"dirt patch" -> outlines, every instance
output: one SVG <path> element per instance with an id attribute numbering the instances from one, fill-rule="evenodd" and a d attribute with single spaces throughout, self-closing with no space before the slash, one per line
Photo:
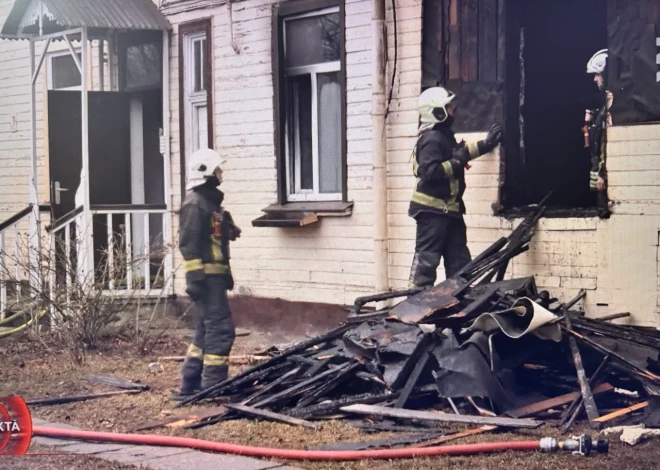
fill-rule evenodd
<path id="1" fill-rule="evenodd" d="M 87 383 L 87 374 L 111 375 L 147 384 L 152 388 L 143 394 L 116 396 L 92 401 L 45 407 L 33 407 L 33 416 L 55 422 L 66 423 L 90 430 L 124 432 L 133 427 L 174 413 L 187 412 L 192 409 L 176 410 L 170 396 L 179 386 L 179 362 L 163 362 L 164 372 L 154 374 L 149 371 L 148 364 L 162 356 L 184 354 L 188 339 L 185 330 L 176 330 L 161 339 L 149 356 L 137 356 L 131 344 L 117 341 L 91 353 L 83 367 L 71 367 L 65 351 L 20 337 L 13 337 L 0 341 L 0 353 L 4 367 L 0 368 L 0 395 L 19 394 L 28 399 L 114 390 L 107 386 Z M 611 440 L 610 455 L 585 458 L 563 454 L 516 453 L 512 452 L 468 457 L 442 457 L 392 461 L 324 462 L 287 462 L 293 466 L 310 470 L 344 469 L 352 470 L 372 468 L 391 470 L 444 468 L 459 469 L 554 469 L 633 470 L 654 468 L 660 459 L 660 448 L 654 440 L 631 448 L 615 439 Z M 165 428 L 148 432 L 157 434 L 185 436 L 209 440 L 267 447 L 308 449 L 313 446 L 335 442 L 368 441 L 396 435 L 391 433 L 368 434 L 339 421 L 323 421 L 318 431 L 276 423 L 235 420 L 195 430 Z M 490 433 L 456 441 L 449 444 L 536 439 L 545 436 L 562 437 L 557 429 L 547 425 L 537 430 L 512 433 Z M 251 353 L 269 343 L 275 336 L 254 331 L 248 336 L 237 338 L 233 354 Z M 69 461 L 54 460 L 51 467 L 7 467 L 31 469 L 36 468 L 123 469 L 131 467 L 97 465 L 88 467 L 84 457 L 71 456 Z M 449 432 L 466 428 L 458 426 L 446 427 L 442 431 Z M 247 366 L 233 366 L 230 373 L 235 373 Z M 586 429 L 577 429 L 573 433 L 590 432 Z"/>

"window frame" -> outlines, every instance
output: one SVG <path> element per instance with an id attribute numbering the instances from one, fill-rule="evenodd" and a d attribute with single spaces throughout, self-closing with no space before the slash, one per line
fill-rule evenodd
<path id="1" fill-rule="evenodd" d="M 53 59 L 60 57 L 71 56 L 71 52 L 67 49 L 66 50 L 50 52 L 47 56 L 47 90 L 66 91 L 80 91 L 82 83 L 82 75 L 81 78 L 81 85 L 76 86 L 72 87 L 54 88 L 53 85 L 53 74 L 54 70 L 53 63 Z M 79 47 L 74 49 L 76 54 L 81 55 L 81 51 Z M 80 76 L 80 72 L 74 61 L 74 66 L 76 71 Z"/>
<path id="2" fill-rule="evenodd" d="M 162 89 L 163 75 L 165 72 L 163 69 L 163 55 L 162 32 L 158 31 L 139 31 L 137 32 L 125 33 L 119 36 L 118 41 L 119 56 L 118 60 L 119 70 L 119 80 L 120 90 L 124 92 L 144 91 L 149 90 Z M 152 85 L 138 86 L 130 86 L 126 84 L 127 76 L 127 66 L 126 61 L 128 48 L 136 46 L 148 45 L 146 44 L 154 44 L 158 52 L 158 64 L 160 71 L 160 79 Z"/>
<path id="3" fill-rule="evenodd" d="M 346 111 L 347 105 L 345 34 L 345 13 L 344 2 L 337 0 L 301 0 L 296 2 L 286 2 L 273 7 L 272 49 L 273 65 L 275 143 L 278 203 L 282 204 L 300 202 L 327 202 L 338 201 L 347 202 L 347 144 Z M 300 186 L 300 178 L 291 174 L 291 162 L 289 156 L 289 142 L 286 92 L 288 84 L 287 78 L 292 72 L 299 74 L 311 73 L 313 96 L 315 96 L 315 78 L 317 73 L 330 73 L 335 72 L 339 74 L 339 82 L 342 89 L 340 110 L 341 150 L 341 193 L 299 192 L 290 192 L 292 176 L 296 190 Z M 287 71 L 285 67 L 286 21 L 325 14 L 336 11 L 339 15 L 340 56 L 338 61 L 308 66 L 292 68 Z M 320 178 L 318 166 L 318 145 L 313 145 L 313 164 L 314 186 L 318 191 Z M 317 101 L 312 97 L 312 121 L 317 123 L 316 109 Z M 316 144 L 318 140 L 318 125 L 312 125 L 312 141 Z M 296 166 L 299 174 L 300 165 Z"/>
<path id="4" fill-rule="evenodd" d="M 179 119 L 180 141 L 180 178 L 182 201 L 185 197 L 187 144 L 194 134 L 194 130 L 192 120 L 186 119 L 187 113 L 191 113 L 197 107 L 206 100 L 207 120 L 208 148 L 213 148 L 214 142 L 213 111 L 213 51 L 212 18 L 203 18 L 179 25 L 178 33 L 179 67 Z M 206 91 L 189 93 L 189 86 L 192 91 L 194 84 L 188 72 L 190 68 L 187 64 L 185 58 L 191 53 L 190 57 L 194 57 L 194 40 L 202 37 L 206 37 L 206 59 L 202 65 L 206 87 Z"/>

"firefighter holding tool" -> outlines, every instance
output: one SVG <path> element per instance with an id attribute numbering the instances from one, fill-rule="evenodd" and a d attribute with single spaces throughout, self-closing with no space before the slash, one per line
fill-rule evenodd
<path id="1" fill-rule="evenodd" d="M 465 207 L 462 198 L 466 188 L 464 172 L 470 161 L 492 151 L 502 140 L 503 135 L 501 127 L 493 124 L 484 140 L 467 144 L 457 142 L 452 128 L 455 108 L 455 94 L 442 87 L 435 87 L 425 90 L 419 97 L 418 108 L 421 122 L 417 143 L 413 152 L 413 173 L 417 179 L 408 214 L 416 220 L 416 246 L 410 274 L 409 288 L 434 286 L 439 261 L 443 258 L 447 278 L 451 277 L 472 260 L 467 244 L 466 226 L 464 221 Z"/>
<path id="2" fill-rule="evenodd" d="M 192 154 L 188 170 L 187 196 L 181 208 L 179 248 L 183 257 L 187 288 L 186 292 L 194 303 L 197 322 L 193 340 L 188 348 L 182 370 L 182 385 L 177 399 L 187 397 L 227 379 L 228 375 L 228 360 L 235 338 L 235 327 L 227 298 L 227 291 L 233 289 L 233 279 L 230 267 L 229 244 L 240 236 L 241 230 L 235 225 L 229 212 L 225 211 L 222 206 L 224 195 L 218 188 L 222 181 L 222 166 L 225 162 L 215 150 L 201 149 Z"/>

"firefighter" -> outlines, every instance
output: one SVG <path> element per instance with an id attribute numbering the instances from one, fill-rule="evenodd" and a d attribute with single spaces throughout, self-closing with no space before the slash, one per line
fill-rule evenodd
<path id="1" fill-rule="evenodd" d="M 613 95 L 607 88 L 606 73 L 607 67 L 608 49 L 603 49 L 594 54 L 587 64 L 587 74 L 594 74 L 594 80 L 600 93 L 600 102 L 597 109 L 591 110 L 586 110 L 585 119 L 584 136 L 587 141 L 591 160 L 590 181 L 590 189 L 597 192 L 597 206 L 600 218 L 606 218 L 610 216 L 607 198 L 607 183 L 605 159 L 606 143 L 606 128 L 611 125 L 611 117 L 609 110 L 613 101 Z"/>
<path id="2" fill-rule="evenodd" d="M 188 170 L 187 196 L 181 208 L 179 248 L 183 257 L 187 288 L 186 292 L 194 303 L 197 321 L 194 337 L 188 348 L 182 370 L 182 384 L 178 398 L 189 396 L 227 379 L 228 375 L 228 358 L 235 339 L 235 328 L 227 298 L 227 291 L 233 289 L 233 279 L 229 262 L 229 243 L 240 236 L 241 230 L 235 225 L 229 212 L 225 211 L 222 206 L 224 195 L 218 188 L 222 181 L 222 159 L 216 151 L 209 149 L 200 149 L 192 154 Z"/>
<path id="3" fill-rule="evenodd" d="M 469 144 L 457 143 L 452 128 L 455 108 L 454 104 L 455 94 L 441 87 L 435 87 L 425 90 L 419 97 L 418 108 L 421 124 L 419 129 L 417 143 L 413 152 L 413 172 L 416 178 L 416 184 L 408 214 L 416 220 L 416 247 L 409 280 L 410 288 L 433 286 L 436 280 L 437 267 L 443 257 L 447 279 L 451 277 L 472 260 L 467 244 L 466 226 L 463 217 L 465 206 L 462 199 L 466 186 L 464 172 L 470 161 L 495 149 L 502 139 L 502 130 L 497 124 L 491 127 L 485 140 Z"/>

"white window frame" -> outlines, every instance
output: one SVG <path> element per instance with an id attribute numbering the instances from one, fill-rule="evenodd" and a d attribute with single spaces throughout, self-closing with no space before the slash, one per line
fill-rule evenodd
<path id="1" fill-rule="evenodd" d="M 285 87 L 289 86 L 289 78 L 304 75 L 310 75 L 311 79 L 312 105 L 311 115 L 312 121 L 312 157 L 313 189 L 301 189 L 301 155 L 299 151 L 300 144 L 299 127 L 294 125 L 294 129 L 290 129 L 289 116 L 289 104 L 288 99 L 285 105 L 287 109 L 285 124 L 285 160 L 287 200 L 292 202 L 311 201 L 335 201 L 343 199 L 342 187 L 338 193 L 320 193 L 318 125 L 318 94 L 317 75 L 323 73 L 341 72 L 341 60 L 336 61 L 298 67 L 289 67 L 284 69 Z M 299 19 L 341 12 L 339 7 L 330 7 L 284 18 L 282 36 L 284 55 L 286 62 L 286 42 L 287 22 Z M 291 149 L 289 144 L 291 131 L 295 132 L 294 139 L 296 143 L 295 148 Z M 292 159 L 296 161 L 293 167 L 291 163 Z M 293 109 L 299 109 L 295 105 Z"/>
<path id="2" fill-rule="evenodd" d="M 195 43 L 203 40 L 207 41 L 204 50 L 206 54 L 209 38 L 204 30 L 184 35 L 184 45 L 183 49 L 184 55 L 182 59 L 184 63 L 184 106 L 185 132 L 186 136 L 185 148 L 186 162 L 194 151 L 198 149 L 199 135 L 198 108 L 206 106 L 207 112 L 207 123 L 209 110 L 208 103 L 208 87 L 212 85 L 205 82 L 205 89 L 197 92 L 194 90 L 195 82 L 195 71 L 194 62 L 195 58 L 194 49 Z M 206 64 L 202 61 L 200 71 L 203 77 L 206 72 L 205 68 Z M 207 134 L 213 130 L 207 127 Z"/>
<path id="3" fill-rule="evenodd" d="M 53 69 L 54 71 L 53 60 L 55 58 L 65 56 L 71 56 L 71 53 L 68 49 L 60 51 L 48 53 L 47 58 L 47 65 L 46 69 L 47 73 L 47 90 L 56 90 L 60 91 L 64 90 L 79 91 L 81 90 L 81 86 L 68 87 L 58 88 L 57 89 L 53 88 Z M 81 54 L 80 48 L 74 48 L 76 54 Z M 81 73 L 80 72 L 74 62 L 74 66 L 77 73 Z"/>

